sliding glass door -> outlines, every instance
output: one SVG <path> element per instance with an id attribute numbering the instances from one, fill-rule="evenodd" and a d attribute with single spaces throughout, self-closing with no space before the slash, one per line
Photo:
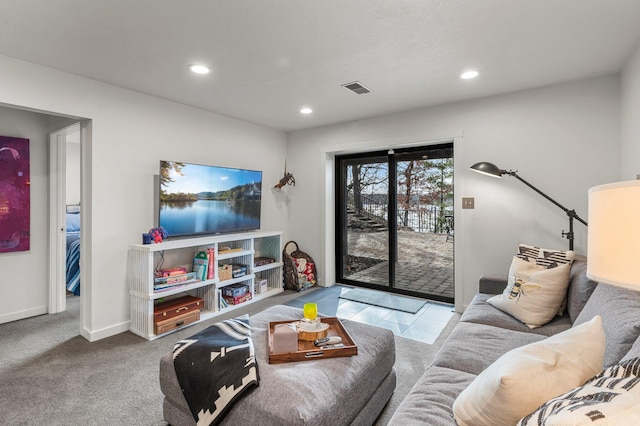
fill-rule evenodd
<path id="1" fill-rule="evenodd" d="M 370 156 L 358 156 L 351 158 L 342 158 L 338 161 L 341 173 L 339 180 L 342 182 L 339 189 L 341 195 L 338 206 L 340 224 L 338 238 L 342 255 L 338 259 L 341 264 L 338 276 L 344 279 L 361 282 L 373 287 L 380 286 L 387 287 L 389 283 L 388 279 L 391 265 L 389 258 L 390 235 L 388 219 L 389 215 L 389 186 L 390 182 L 388 156 L 384 155 L 372 155 Z"/>
<path id="2" fill-rule="evenodd" d="M 336 261 L 338 282 L 434 299 L 453 303 L 453 146 L 449 143 L 435 146 L 343 156 L 336 157 L 337 182 L 336 219 Z"/>

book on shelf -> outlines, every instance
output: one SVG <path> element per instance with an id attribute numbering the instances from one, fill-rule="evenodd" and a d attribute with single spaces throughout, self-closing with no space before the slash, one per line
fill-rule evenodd
<path id="1" fill-rule="evenodd" d="M 176 289 L 183 287 L 187 284 L 177 284 L 161 287 L 155 287 L 154 285 L 154 293 L 156 293 L 173 290 Z"/>
<path id="2" fill-rule="evenodd" d="M 207 268 L 208 270 L 209 260 L 208 255 L 206 251 L 199 251 L 194 258 L 193 263 L 193 270 L 196 274 L 197 278 L 203 281 L 207 279 L 208 273 Z"/>
<path id="3" fill-rule="evenodd" d="M 218 248 L 218 253 L 219 255 L 222 254 L 241 251 L 244 250 L 240 247 L 234 247 L 234 248 L 226 246 L 222 246 Z"/>
<path id="4" fill-rule="evenodd" d="M 196 276 L 196 273 L 192 272 L 185 273 L 174 275 L 170 275 L 159 277 L 154 278 L 154 286 L 163 286 L 184 283 L 199 281 Z"/>
<path id="5" fill-rule="evenodd" d="M 174 267 L 172 268 L 158 269 L 155 273 L 156 278 L 173 276 L 186 274 L 188 272 L 186 268 L 184 267 Z"/>
<path id="6" fill-rule="evenodd" d="M 158 292 L 167 291 L 179 288 L 187 285 L 193 283 L 201 281 L 196 278 L 196 274 L 192 272 L 176 275 L 172 275 L 159 277 L 154 279 L 154 283 L 153 288 L 156 293 Z"/>
<path id="7" fill-rule="evenodd" d="M 223 296 L 221 292 L 218 292 L 219 301 L 219 305 L 220 309 L 223 309 L 228 307 L 228 303 L 227 302 L 223 297 Z"/>

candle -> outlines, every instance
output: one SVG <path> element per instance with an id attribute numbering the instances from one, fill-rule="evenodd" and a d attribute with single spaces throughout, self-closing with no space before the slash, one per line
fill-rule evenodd
<path id="1" fill-rule="evenodd" d="M 310 320 L 315 320 L 317 316 L 317 304 L 315 303 L 306 303 L 303 308 L 304 316 L 305 319 Z"/>

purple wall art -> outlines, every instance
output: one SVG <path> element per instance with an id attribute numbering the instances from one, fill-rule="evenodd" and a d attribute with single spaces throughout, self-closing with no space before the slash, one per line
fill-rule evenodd
<path id="1" fill-rule="evenodd" d="M 0 253 L 22 251 L 30 250 L 30 183 L 29 160 L 29 139 L 0 136 Z"/>

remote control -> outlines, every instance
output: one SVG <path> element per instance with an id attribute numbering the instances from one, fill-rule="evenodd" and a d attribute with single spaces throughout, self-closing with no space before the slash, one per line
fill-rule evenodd
<path id="1" fill-rule="evenodd" d="M 314 345 L 316 346 L 322 346 L 338 344 L 342 342 L 342 341 L 341 337 L 337 336 L 329 336 L 331 337 L 326 337 L 314 340 Z"/>
<path id="2" fill-rule="evenodd" d="M 319 349 L 326 349 L 337 348 L 344 347 L 345 345 L 341 343 L 337 344 L 331 345 L 320 346 Z"/>

